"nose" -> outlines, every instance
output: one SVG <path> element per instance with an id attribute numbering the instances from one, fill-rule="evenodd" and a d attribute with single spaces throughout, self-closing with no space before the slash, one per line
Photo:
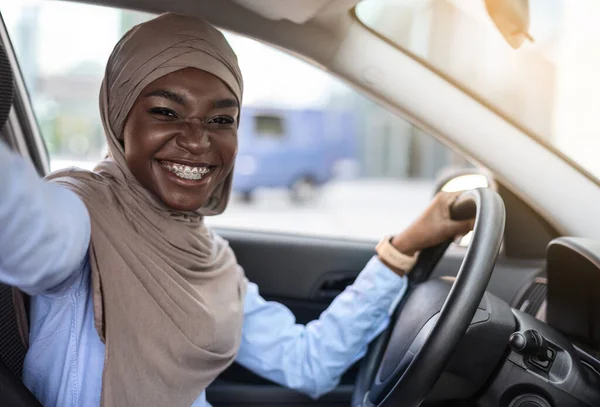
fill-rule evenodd
<path id="1" fill-rule="evenodd" d="M 181 133 L 176 139 L 177 145 L 182 148 L 193 154 L 199 154 L 207 150 L 211 146 L 209 130 L 199 121 L 193 120 L 195 121 L 188 121 Z"/>

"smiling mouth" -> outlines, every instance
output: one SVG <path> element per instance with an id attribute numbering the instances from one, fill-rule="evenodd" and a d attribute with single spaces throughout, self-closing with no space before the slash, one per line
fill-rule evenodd
<path id="1" fill-rule="evenodd" d="M 212 166 L 192 166 L 176 163 L 165 161 L 161 161 L 160 164 L 162 167 L 175 175 L 179 178 L 187 180 L 192 180 L 196 181 L 201 179 L 211 172 L 214 167 Z"/>

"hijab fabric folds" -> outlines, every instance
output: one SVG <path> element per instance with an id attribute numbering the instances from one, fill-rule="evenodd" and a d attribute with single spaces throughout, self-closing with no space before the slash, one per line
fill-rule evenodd
<path id="1" fill-rule="evenodd" d="M 246 280 L 227 242 L 210 231 L 203 223 L 203 216 L 219 214 L 225 209 L 230 193 L 231 173 L 204 207 L 195 212 L 181 212 L 170 209 L 138 183 L 127 167 L 121 140 L 126 118 L 141 91 L 154 80 L 180 69 L 191 67 L 206 71 L 221 79 L 230 88 L 241 104 L 243 84 L 236 56 L 221 33 L 202 19 L 175 14 L 165 14 L 132 28 L 116 46 L 109 59 L 100 94 L 100 109 L 110 154 L 93 172 L 71 169 L 52 174 L 48 179 L 66 186 L 78 194 L 86 205 L 91 219 L 91 239 L 89 247 L 95 326 L 106 346 L 101 401 L 101 407 L 134 406 L 160 406 L 189 407 L 199 395 L 234 359 L 240 345 Z"/>

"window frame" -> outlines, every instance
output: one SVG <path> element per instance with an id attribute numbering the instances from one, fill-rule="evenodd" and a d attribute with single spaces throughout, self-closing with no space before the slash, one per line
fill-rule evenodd
<path id="1" fill-rule="evenodd" d="M 44 176 L 49 173 L 50 166 L 48 152 L 40 131 L 34 111 L 31 102 L 30 96 L 27 90 L 17 57 L 12 44 L 2 13 L 0 11 L 0 40 L 6 51 L 13 72 L 15 88 L 13 107 L 10 112 L 8 120 L 3 130 L 3 134 L 15 150 L 31 161 L 40 176 Z"/>
<path id="2" fill-rule="evenodd" d="M 425 59 L 417 55 L 384 35 L 367 24 L 358 16 L 357 10 L 358 2 L 349 12 L 352 19 L 358 24 L 373 35 L 413 60 L 451 85 L 474 100 L 476 102 L 502 119 L 514 127 L 520 132 L 572 167 L 597 186 L 600 187 L 600 179 L 595 177 L 592 173 L 547 141 L 542 138 L 537 136 L 532 130 L 513 119 L 507 114 L 481 96 L 471 90 L 448 74 L 439 69 Z"/>

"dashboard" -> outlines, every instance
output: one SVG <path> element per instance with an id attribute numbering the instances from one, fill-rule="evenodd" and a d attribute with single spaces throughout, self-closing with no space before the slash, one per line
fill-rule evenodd
<path id="1" fill-rule="evenodd" d="M 600 405 L 600 242 L 581 238 L 561 237 L 551 241 L 547 247 L 545 271 L 541 271 L 523 289 L 512 309 L 516 321 L 517 331 L 509 337 L 510 351 L 507 358 L 501 366 L 489 389 L 480 400 L 479 406 L 526 407 L 546 407 L 567 406 L 596 407 Z"/>
<path id="2" fill-rule="evenodd" d="M 565 237 L 555 239 L 548 245 L 547 254 L 547 270 L 548 286 L 547 301 L 543 317 L 544 321 L 562 333 L 576 344 L 591 353 L 596 355 L 600 354 L 600 242 L 589 239 Z"/>

